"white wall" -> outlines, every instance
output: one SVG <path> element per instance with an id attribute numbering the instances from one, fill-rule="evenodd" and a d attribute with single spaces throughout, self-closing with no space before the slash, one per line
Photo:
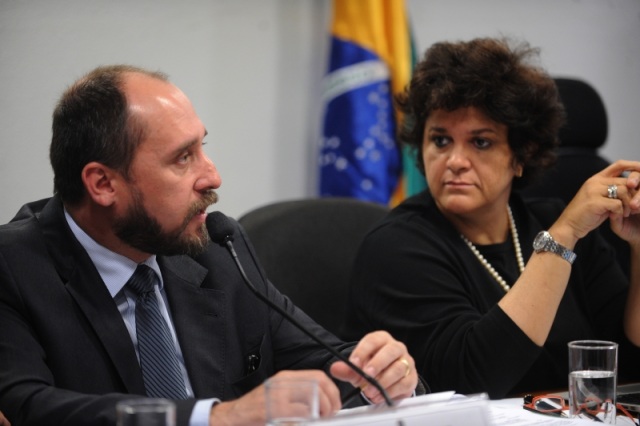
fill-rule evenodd
<path id="1" fill-rule="evenodd" d="M 0 224 L 8 221 L 23 203 L 52 195 L 52 175 L 48 161 L 51 113 L 58 96 L 73 80 L 99 64 L 124 62 L 164 71 L 189 95 L 209 132 L 207 150 L 223 177 L 218 209 L 236 217 L 254 207 L 270 202 L 315 194 L 316 171 L 315 154 L 321 111 L 319 96 L 326 63 L 330 6 L 329 0 L 96 0 L 0 0 L 0 200 Z M 640 146 L 637 140 L 640 103 L 640 0 L 408 0 L 418 46 L 422 51 L 434 41 L 506 34 L 524 38 L 542 49 L 542 63 L 552 74 L 585 78 L 600 90 L 610 114 L 610 138 L 603 153 L 611 159 L 623 157 L 640 159 Z"/>
<path id="2" fill-rule="evenodd" d="M 482 36 L 499 36 L 503 34 L 526 40 L 533 46 L 540 47 L 540 64 L 554 76 L 577 77 L 590 82 L 601 95 L 606 106 L 609 118 L 609 135 L 607 143 L 601 152 L 609 159 L 616 160 L 622 158 L 640 160 L 640 0 L 454 0 L 429 1 L 409 0 L 416 40 L 423 51 L 434 41 L 445 39 L 451 40 L 466 39 Z"/>

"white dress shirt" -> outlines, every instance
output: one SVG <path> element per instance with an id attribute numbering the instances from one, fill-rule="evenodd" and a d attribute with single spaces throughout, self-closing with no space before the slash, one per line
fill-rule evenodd
<path id="1" fill-rule="evenodd" d="M 139 264 L 126 257 L 112 251 L 99 244 L 83 231 L 65 209 L 65 217 L 74 235 L 87 252 L 99 273 L 121 314 L 132 341 L 139 360 L 135 321 L 135 308 L 136 296 L 132 290 L 125 286 Z M 194 395 L 186 369 L 182 352 L 176 337 L 174 328 L 169 310 L 161 272 L 155 255 L 151 255 L 144 263 L 156 272 L 158 280 L 155 289 L 155 294 L 158 299 L 159 307 L 171 333 L 188 397 L 193 397 Z M 208 426 L 210 410 L 213 403 L 220 401 L 217 399 L 198 400 L 193 410 L 190 419 L 190 426 Z"/>

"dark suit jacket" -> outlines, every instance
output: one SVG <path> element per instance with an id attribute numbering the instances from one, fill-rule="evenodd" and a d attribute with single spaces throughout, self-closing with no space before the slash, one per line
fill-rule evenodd
<path id="1" fill-rule="evenodd" d="M 134 348 L 119 312 L 92 262 L 67 225 L 60 200 L 53 198 L 25 205 L 13 221 L 0 227 L 0 408 L 14 425 L 111 425 L 115 423 L 115 405 L 118 400 L 144 394 L 143 380 Z M 328 369 L 333 357 L 257 299 L 246 287 L 227 249 L 212 243 L 204 254 L 196 258 L 184 256 L 158 256 L 173 321 L 196 398 L 216 397 L 225 400 L 237 398 L 261 383 L 277 371 L 284 369 Z M 247 274 L 259 291 L 284 308 L 325 340 L 342 351 L 348 352 L 352 345 L 343 343 L 320 327 L 294 306 L 268 282 L 242 229 L 235 223 L 235 248 Z M 179 425 L 186 425 L 195 400 L 177 401 Z M 261 358 L 257 370 L 251 371 L 248 360 L 253 354 Z"/>

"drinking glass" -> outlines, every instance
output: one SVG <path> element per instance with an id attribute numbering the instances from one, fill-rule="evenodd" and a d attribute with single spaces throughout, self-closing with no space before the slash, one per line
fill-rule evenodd
<path id="1" fill-rule="evenodd" d="M 569 408 L 571 417 L 579 417 L 596 418 L 607 424 L 615 424 L 616 418 L 616 404 L 617 358 L 618 344 L 610 341 L 587 340 L 569 342 L 568 346 L 569 352 Z"/>
<path id="2" fill-rule="evenodd" d="M 138 399 L 131 399 L 118 402 L 116 406 L 117 426 L 175 426 L 176 422 L 176 410 L 175 405 L 172 401 L 164 399 L 140 398 Z"/>
<path id="3" fill-rule="evenodd" d="M 292 426 L 305 425 L 319 418 L 319 386 L 317 380 L 273 378 L 268 380 L 265 385 L 266 391 L 266 409 L 267 425 L 274 426 Z"/>

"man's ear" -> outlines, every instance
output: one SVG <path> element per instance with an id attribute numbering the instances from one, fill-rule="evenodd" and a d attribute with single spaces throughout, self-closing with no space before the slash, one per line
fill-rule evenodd
<path id="1" fill-rule="evenodd" d="M 98 162 L 90 162 L 82 169 L 82 179 L 88 195 L 95 203 L 105 207 L 112 205 L 115 200 L 116 195 L 116 189 L 118 185 L 116 181 L 122 179 L 121 175 L 114 170 Z"/>

